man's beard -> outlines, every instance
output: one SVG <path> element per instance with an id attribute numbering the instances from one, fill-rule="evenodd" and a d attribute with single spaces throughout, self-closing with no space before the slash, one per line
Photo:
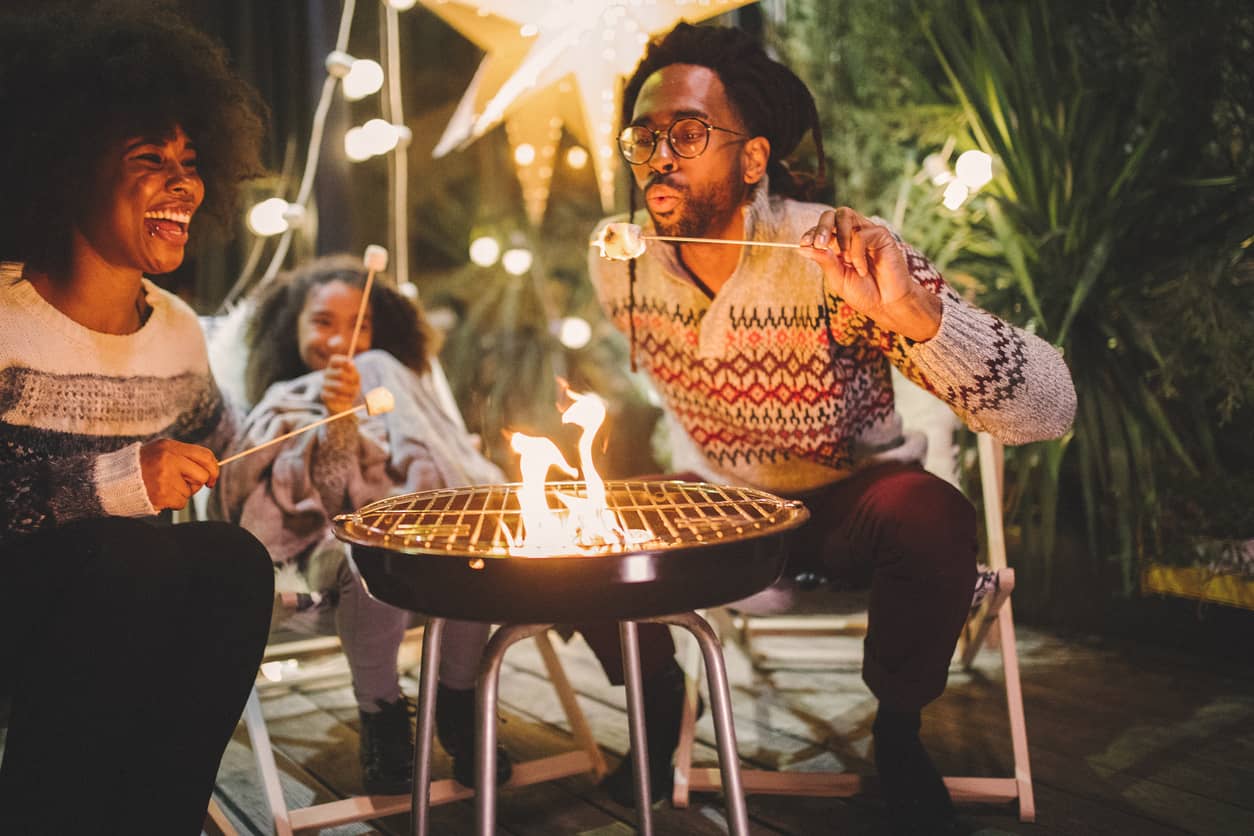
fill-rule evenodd
<path id="1" fill-rule="evenodd" d="M 709 237 L 717 226 L 721 229 L 741 202 L 734 195 L 729 183 L 713 184 L 700 192 L 695 192 L 686 186 L 680 187 L 667 183 L 668 187 L 682 194 L 682 204 L 676 216 L 664 220 L 654 216 L 650 209 L 650 215 L 659 234 L 672 237 Z"/>

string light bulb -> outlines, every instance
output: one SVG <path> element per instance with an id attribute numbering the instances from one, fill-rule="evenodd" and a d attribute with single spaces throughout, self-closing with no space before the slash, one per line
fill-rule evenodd
<path id="1" fill-rule="evenodd" d="M 589 160 L 588 152 L 582 146 L 574 146 L 568 149 L 565 158 L 567 165 L 574 170 L 582 170 L 587 164 Z"/>
<path id="2" fill-rule="evenodd" d="M 342 87 L 345 98 L 351 101 L 356 101 L 377 92 L 382 88 L 384 81 L 384 72 L 380 64 L 370 59 L 357 59 L 353 63 L 348 73 L 342 78 Z"/>
<path id="3" fill-rule="evenodd" d="M 947 157 L 937 153 L 927 155 L 923 161 L 922 166 L 924 174 L 936 185 L 943 185 L 951 181 L 954 175 L 949 169 L 947 162 Z"/>
<path id="4" fill-rule="evenodd" d="M 965 152 L 959 156 L 955 164 L 955 172 L 958 178 L 971 190 L 977 190 L 989 182 L 993 177 L 991 156 L 982 151 L 973 149 Z"/>
<path id="5" fill-rule="evenodd" d="M 534 146 L 528 143 L 523 143 L 516 146 L 514 150 L 514 159 L 517 164 L 523 166 L 529 165 L 535 160 L 536 154 Z"/>
<path id="6" fill-rule="evenodd" d="M 272 236 L 286 231 L 289 227 L 289 222 L 284 217 L 290 207 L 287 201 L 278 197 L 271 197 L 253 206 L 247 216 L 247 225 L 254 234 L 264 237 Z"/>
<path id="7" fill-rule="evenodd" d="M 363 125 L 351 128 L 346 132 L 344 140 L 345 153 L 353 162 L 360 162 L 373 156 L 386 154 L 396 148 L 408 145 L 413 135 L 407 126 L 391 124 L 385 120 L 377 118 L 370 120 Z"/>
<path id="8" fill-rule="evenodd" d="M 968 186 L 960 180 L 954 179 L 946 187 L 943 196 L 942 204 L 947 208 L 951 210 L 957 210 L 968 197 L 970 190 Z"/>
<path id="9" fill-rule="evenodd" d="M 506 272 L 515 276 L 522 276 L 530 270 L 533 262 L 533 254 L 529 249 L 521 248 L 512 248 L 504 252 L 501 258 L 501 263 Z"/>
<path id="10" fill-rule="evenodd" d="M 347 131 L 344 138 L 344 147 L 346 156 L 353 162 L 361 162 L 373 156 L 371 144 L 362 127 L 356 125 Z"/>
<path id="11" fill-rule="evenodd" d="M 591 341 L 592 331 L 590 324 L 582 317 L 564 317 L 561 321 L 558 334 L 559 340 L 567 349 L 576 350 L 583 348 Z"/>
<path id="12" fill-rule="evenodd" d="M 495 264 L 501 256 L 500 244 L 493 238 L 488 236 L 482 236 L 471 242 L 469 249 L 469 258 L 475 264 L 482 267 L 489 267 Z"/>

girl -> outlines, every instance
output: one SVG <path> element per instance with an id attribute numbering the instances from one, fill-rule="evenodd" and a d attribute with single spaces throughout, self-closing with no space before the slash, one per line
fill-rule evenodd
<path id="1" fill-rule="evenodd" d="M 397 401 L 391 413 L 358 419 L 357 412 L 226 466 L 215 494 L 216 513 L 253 531 L 268 547 L 277 571 L 276 587 L 287 606 L 276 612 L 276 623 L 304 632 L 338 632 L 349 664 L 361 719 L 362 784 L 371 795 L 408 792 L 413 762 L 412 736 L 397 671 L 397 653 L 410 614 L 369 597 L 331 526 L 331 517 L 387 496 L 424 489 L 503 481 L 500 470 L 480 454 L 453 404 L 442 397 L 428 368 L 433 341 L 418 308 L 384 282 L 375 282 L 352 359 L 347 356 L 367 274 L 360 261 L 344 255 L 318 259 L 277 280 L 260 299 L 245 336 L 250 353 L 246 369 L 246 395 L 257 402 L 234 446 L 243 450 L 362 402 L 362 392 L 385 385 Z M 468 787 L 474 784 L 473 686 L 489 624 L 449 622 L 446 629 L 437 706 L 437 729 L 441 742 L 454 758 L 454 777 Z M 508 780 L 510 762 L 502 757 L 499 779 Z"/>

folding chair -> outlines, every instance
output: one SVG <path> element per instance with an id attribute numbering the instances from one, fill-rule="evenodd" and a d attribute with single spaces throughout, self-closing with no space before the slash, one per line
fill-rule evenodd
<path id="1" fill-rule="evenodd" d="M 1035 821 L 1035 810 L 1015 636 L 1010 598 L 1014 583 L 1014 571 L 1006 566 L 1002 505 L 1002 446 L 983 432 L 977 437 L 984 507 L 989 569 L 981 573 L 974 594 L 971 614 L 963 630 L 958 652 L 963 665 L 969 669 L 985 639 L 995 629 L 1002 655 L 1008 716 L 1014 763 L 1013 778 L 945 777 L 945 783 L 955 802 L 1000 803 L 1017 801 L 1021 822 Z M 831 635 L 865 631 L 865 622 L 832 616 L 756 617 L 725 610 L 711 618 L 725 638 L 740 642 L 756 666 L 767 666 L 766 656 L 752 647 L 753 638 L 768 635 Z M 782 772 L 742 769 L 744 792 L 842 798 L 862 791 L 864 779 L 853 773 L 813 772 Z M 695 728 L 698 680 L 690 679 L 679 745 L 675 757 L 674 806 L 686 808 L 691 791 L 718 791 L 721 786 L 718 768 L 693 768 L 691 761 Z M 789 657 L 789 667 L 811 667 L 825 658 Z"/>
<path id="2" fill-rule="evenodd" d="M 391 796 L 357 796 L 301 808 L 289 808 L 283 794 L 277 765 L 261 707 L 258 689 L 254 686 L 246 705 L 243 717 L 257 762 L 264 796 L 271 811 L 276 836 L 290 836 L 295 832 L 329 827 L 409 812 L 411 808 L 410 794 Z M 508 787 L 524 786 L 591 771 L 597 781 L 606 774 L 606 765 L 582 711 L 578 706 L 573 689 L 546 632 L 533 636 L 579 747 L 569 752 L 515 764 Z M 473 797 L 474 790 L 448 778 L 430 782 L 430 802 L 432 806 Z M 302 651 L 337 641 L 333 638 L 273 645 L 266 650 L 266 659 L 288 658 Z"/>

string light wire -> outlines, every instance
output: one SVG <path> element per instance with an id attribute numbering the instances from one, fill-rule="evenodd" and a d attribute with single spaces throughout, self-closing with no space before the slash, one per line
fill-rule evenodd
<path id="1" fill-rule="evenodd" d="M 329 71 L 324 81 L 315 113 L 302 178 L 294 204 L 306 209 L 312 191 L 322 144 L 327 116 L 338 78 Z M 273 255 L 261 280 L 263 284 L 273 279 L 280 270 L 288 252 L 295 229 L 290 226 L 280 236 Z M 355 7 L 355 0 L 345 0 L 341 15 L 334 49 L 338 52 L 346 53 Z M 247 291 L 251 283 L 251 272 L 258 260 L 250 257 L 248 265 L 228 294 L 222 307 L 227 308 Z"/>

